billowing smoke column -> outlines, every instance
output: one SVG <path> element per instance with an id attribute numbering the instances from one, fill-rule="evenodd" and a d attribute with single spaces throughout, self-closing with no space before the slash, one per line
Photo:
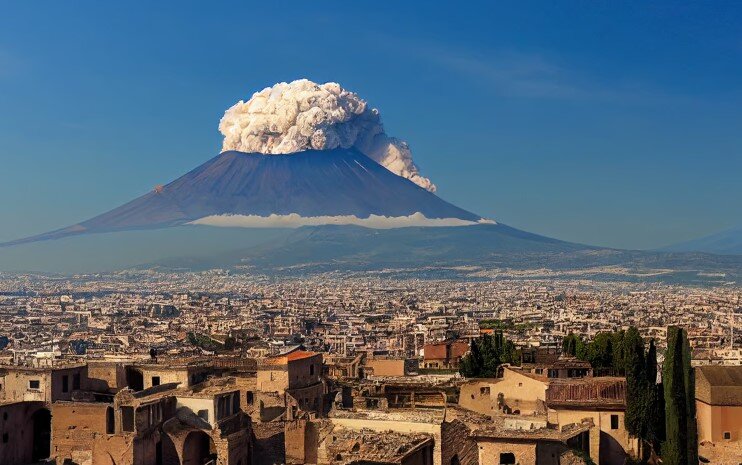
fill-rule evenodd
<path id="1" fill-rule="evenodd" d="M 390 137 L 385 134 L 378 110 L 367 106 L 366 102 L 357 95 L 344 89 L 337 83 L 317 84 L 305 79 L 285 83 L 280 83 L 256 93 L 246 102 L 240 101 L 226 111 L 218 127 L 224 136 L 223 151 L 232 150 L 270 154 L 288 154 L 310 149 L 318 150 L 354 147 L 392 172 L 407 179 L 434 193 L 436 188 L 429 179 L 421 176 L 413 161 L 411 152 L 406 142 Z"/>

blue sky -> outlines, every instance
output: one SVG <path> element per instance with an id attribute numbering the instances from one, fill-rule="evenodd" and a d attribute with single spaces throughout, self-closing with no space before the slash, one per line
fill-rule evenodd
<path id="1" fill-rule="evenodd" d="M 697 237 L 739 224 L 742 212 L 742 4 L 738 2 L 507 2 L 456 4 L 450 2 L 221 2 L 215 7 L 203 2 L 143 2 L 126 7 L 121 2 L 16 2 L 4 5 L 0 24 L 0 241 L 68 225 L 112 208 L 182 174 L 216 154 L 222 142 L 216 126 L 225 109 L 268 85 L 303 77 L 318 81 L 337 81 L 380 109 L 388 134 L 407 140 L 423 173 L 438 185 L 439 195 L 455 204 L 516 227 L 570 241 L 630 248 L 648 248 Z"/>

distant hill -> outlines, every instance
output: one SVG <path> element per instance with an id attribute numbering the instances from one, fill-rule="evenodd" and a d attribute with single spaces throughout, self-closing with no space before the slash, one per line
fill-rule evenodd
<path id="1" fill-rule="evenodd" d="M 725 255 L 742 255 L 742 226 L 738 226 L 724 231 L 700 238 L 680 243 L 665 247 L 659 250 L 667 251 L 682 252 L 701 252 Z"/>

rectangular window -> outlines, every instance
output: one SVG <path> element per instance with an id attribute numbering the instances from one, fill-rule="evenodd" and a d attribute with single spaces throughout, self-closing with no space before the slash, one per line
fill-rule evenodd
<path id="1" fill-rule="evenodd" d="M 731 438 L 731 433 L 730 431 L 727 431 L 723 432 L 723 438 L 726 440 L 730 440 Z"/>
<path id="2" fill-rule="evenodd" d="M 480 390 L 480 394 L 483 395 L 490 395 L 490 387 L 481 387 Z"/>
<path id="3" fill-rule="evenodd" d="M 617 415 L 611 415 L 610 422 L 611 420 L 611 429 L 614 430 L 618 429 L 619 427 L 619 416 Z"/>
<path id="4" fill-rule="evenodd" d="M 121 407 L 122 427 L 122 432 L 134 432 L 134 408 L 130 406 Z"/>
<path id="5" fill-rule="evenodd" d="M 209 411 L 205 409 L 198 411 L 198 416 L 202 419 L 207 422 L 209 422 Z"/>
<path id="6" fill-rule="evenodd" d="M 160 377 L 158 376 L 153 376 L 151 380 L 153 382 L 151 383 L 153 387 L 155 386 L 159 386 L 160 384 Z"/>
<path id="7" fill-rule="evenodd" d="M 29 380 L 29 389 L 40 389 L 40 381 L 38 380 Z"/>
<path id="8" fill-rule="evenodd" d="M 253 392 L 249 391 L 248 391 L 246 393 L 246 401 L 248 405 L 252 405 L 254 401 Z"/>
<path id="9" fill-rule="evenodd" d="M 69 390 L 69 379 L 68 375 L 63 375 L 62 378 L 62 391 L 63 393 L 67 393 Z"/>
<path id="10" fill-rule="evenodd" d="M 81 388 L 81 377 L 80 373 L 74 373 L 73 376 L 73 390 L 80 390 Z"/>
<path id="11" fill-rule="evenodd" d="M 239 412 L 240 408 L 240 397 L 239 393 L 235 393 L 233 396 L 233 404 L 232 413 L 235 414 Z"/>

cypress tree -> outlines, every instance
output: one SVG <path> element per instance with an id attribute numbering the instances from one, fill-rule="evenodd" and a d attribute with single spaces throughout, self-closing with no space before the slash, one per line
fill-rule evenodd
<path id="1" fill-rule="evenodd" d="M 662 384 L 657 384 L 657 353 L 654 339 L 651 338 L 646 358 L 646 371 L 648 395 L 648 404 L 647 409 L 649 416 L 649 420 L 647 423 L 647 431 L 646 438 L 656 452 L 659 453 L 660 444 L 664 439 L 665 422 L 664 413 L 664 398 L 662 390 Z"/>
<path id="2" fill-rule="evenodd" d="M 663 465 L 694 465 L 698 463 L 697 450 L 697 439 L 695 409 L 695 395 L 693 373 L 690 363 L 691 353 L 686 333 L 682 328 L 674 327 L 668 327 L 668 346 L 663 367 L 663 377 L 665 408 L 665 432 L 666 438 L 662 448 Z"/>
<path id="3" fill-rule="evenodd" d="M 648 384 L 644 354 L 644 345 L 637 328 L 632 326 L 625 333 L 622 344 L 624 349 L 623 359 L 627 385 L 627 393 L 625 419 L 626 428 L 630 435 L 639 439 L 640 458 L 643 441 L 646 439 L 649 417 L 647 410 L 648 398 Z"/>

